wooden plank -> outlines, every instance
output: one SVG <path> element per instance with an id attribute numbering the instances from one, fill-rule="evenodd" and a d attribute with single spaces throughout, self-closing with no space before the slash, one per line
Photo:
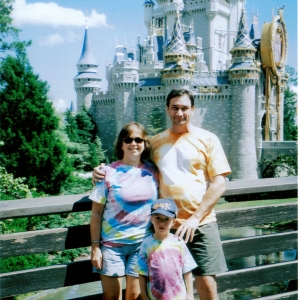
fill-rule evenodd
<path id="1" fill-rule="evenodd" d="M 218 293 L 221 293 L 226 291 L 233 290 L 244 289 L 256 286 L 272 283 L 295 279 L 297 278 L 297 271 L 298 261 L 292 261 L 290 262 L 286 262 L 244 269 L 233 271 L 228 272 L 217 275 Z"/>
<path id="2" fill-rule="evenodd" d="M 86 211 L 91 210 L 91 200 L 89 200 L 87 194 L 77 194 L 79 195 L 56 196 L 37 198 L 4 201 L 0 201 L 0 219 L 4 219 L 20 217 L 35 216 L 40 215 L 60 213 L 69 212 Z"/>
<path id="3" fill-rule="evenodd" d="M 279 191 L 298 190 L 298 176 L 291 176 L 289 177 L 269 178 L 250 180 L 242 180 L 230 181 L 226 182 L 227 189 L 223 195 L 224 196 L 230 196 L 244 194 L 258 193 L 273 192 Z"/>
<path id="4" fill-rule="evenodd" d="M 292 291 L 294 292 L 288 292 L 274 295 L 258 298 L 261 300 L 298 300 L 298 291 Z"/>
<path id="5" fill-rule="evenodd" d="M 83 225 L 66 228 L 61 228 L 44 230 L 1 235 L 0 236 L 0 248 L 1 258 L 38 253 L 49 252 L 57 250 L 60 251 L 64 250 L 90 246 L 90 236 L 89 225 Z M 244 257 L 261 254 L 270 253 L 270 249 L 272 249 L 272 253 L 293 249 L 297 249 L 297 237 L 298 231 L 281 233 L 244 238 L 229 240 L 222 242 L 225 255 L 227 259 L 239 257 Z"/>
<path id="6" fill-rule="evenodd" d="M 289 220 L 297 220 L 298 215 L 297 212 L 297 202 L 293 203 L 290 203 L 273 205 L 259 206 L 247 208 L 241 208 L 226 210 L 220 210 L 216 211 L 218 222 L 219 228 L 230 228 L 248 226 L 267 224 L 274 222 L 274 221 L 279 222 Z"/>
<path id="7" fill-rule="evenodd" d="M 26 270 L 7 273 L 0 274 L 0 284 L 1 288 L 0 295 L 2 297 L 27 293 L 30 292 L 50 289 L 95 281 L 99 281 L 99 274 L 93 274 L 90 260 L 86 260 L 67 264 L 59 265 Z"/>
<path id="8" fill-rule="evenodd" d="M 88 198 L 88 194 L 83 194 L 79 195 L 55 196 L 48 197 L 16 200 L 4 201 L 0 201 L 0 219 L 5 219 L 18 217 L 33 216 L 67 212 L 86 211 L 91 209 L 91 202 Z M 228 196 L 242 194 L 247 194 L 265 192 L 272 192 L 286 190 L 293 190 L 297 189 L 297 176 L 285 177 L 264 179 L 231 181 L 227 183 L 227 190 L 224 194 L 224 196 Z"/>
<path id="9" fill-rule="evenodd" d="M 65 265 L 60 265 L 29 270 L 0 274 L 1 297 L 26 293 L 34 291 L 50 289 L 95 281 L 99 281 L 99 274 L 91 274 L 91 264 L 89 260 L 72 263 Z M 297 279 L 297 260 L 291 262 L 281 263 L 272 265 L 268 265 L 224 273 L 217 276 L 218 288 L 219 293 L 230 290 L 242 289 L 260 285 L 294 279 Z"/>
<path id="10" fill-rule="evenodd" d="M 34 231 L 0 235 L 0 248 L 1 258 L 4 258 L 12 256 L 25 255 L 37 253 L 49 252 L 57 250 L 59 251 L 64 250 L 90 246 L 90 232 L 89 225 L 82 225 L 68 228 L 60 228 Z"/>
<path id="11" fill-rule="evenodd" d="M 282 251 L 287 250 L 297 249 L 298 243 L 298 231 L 281 233 L 274 234 L 251 237 L 230 240 L 222 241 L 223 248 L 226 259 L 245 257 L 256 255 L 274 253 Z"/>

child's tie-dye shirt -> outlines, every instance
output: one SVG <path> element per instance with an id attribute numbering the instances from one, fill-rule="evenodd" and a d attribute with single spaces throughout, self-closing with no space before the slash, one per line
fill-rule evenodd
<path id="1" fill-rule="evenodd" d="M 191 132 L 179 134 L 173 132 L 169 129 L 153 137 L 150 142 L 152 147 L 151 158 L 159 170 L 159 198 L 170 198 L 174 200 L 178 208 L 178 215 L 175 221 L 173 228 L 177 228 L 187 219 L 193 214 L 201 202 L 204 195 L 209 185 L 210 179 L 217 175 L 228 175 L 231 171 L 226 157 L 221 144 L 217 136 L 212 133 L 192 125 Z M 200 226 L 217 220 L 214 210 L 201 221 Z"/>
<path id="2" fill-rule="evenodd" d="M 161 242 L 153 238 L 152 235 L 145 238 L 141 246 L 138 259 L 137 268 L 137 272 L 140 274 L 148 277 L 147 288 L 148 298 L 156 300 L 184 300 L 186 297 L 186 289 L 183 274 L 189 272 L 197 266 L 186 245 L 183 240 L 178 240 L 174 235 L 170 233 L 168 238 Z"/>
<path id="3" fill-rule="evenodd" d="M 156 167 L 152 164 L 145 162 L 141 167 L 136 167 L 125 165 L 121 161 L 117 161 L 104 167 L 105 176 L 105 180 L 98 184 L 89 197 L 92 201 L 105 205 L 102 218 L 101 243 L 110 242 L 124 244 L 129 244 L 142 242 L 146 232 L 150 225 L 149 216 L 153 201 L 157 199 L 157 177 L 158 175 Z"/>

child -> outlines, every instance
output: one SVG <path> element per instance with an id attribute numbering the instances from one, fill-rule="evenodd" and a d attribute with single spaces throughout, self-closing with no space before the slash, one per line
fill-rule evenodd
<path id="1" fill-rule="evenodd" d="M 142 300 L 156 299 L 157 300 L 189 300 L 194 299 L 193 294 L 193 283 L 191 270 L 197 266 L 183 240 L 179 240 L 170 233 L 171 228 L 177 215 L 177 208 L 173 200 L 169 199 L 158 199 L 152 203 L 150 218 L 154 228 L 154 234 L 145 238 L 140 249 L 137 266 L 138 269 Z"/>

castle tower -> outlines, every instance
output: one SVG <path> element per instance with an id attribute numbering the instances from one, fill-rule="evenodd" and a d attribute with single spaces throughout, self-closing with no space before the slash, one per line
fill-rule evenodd
<path id="1" fill-rule="evenodd" d="M 162 83 L 170 90 L 174 87 L 179 88 L 184 88 L 189 89 L 189 86 L 193 78 L 194 72 L 194 65 L 191 64 L 191 55 L 188 50 L 185 43 L 181 28 L 179 17 L 179 13 L 177 12 L 173 30 L 170 42 L 166 45 L 164 56 L 164 68 L 161 72 Z"/>
<path id="2" fill-rule="evenodd" d="M 139 82 L 139 77 L 138 70 L 139 68 L 138 61 L 134 60 L 130 57 L 128 57 L 127 48 L 123 45 L 117 45 L 115 57 L 113 65 L 110 70 L 113 89 L 114 90 L 115 106 L 116 133 L 120 132 L 121 129 L 125 123 L 135 120 L 135 88 Z"/>
<path id="3" fill-rule="evenodd" d="M 84 39 L 81 56 L 77 64 L 78 73 L 73 80 L 74 80 L 74 84 L 77 95 L 77 111 L 82 110 L 83 105 L 88 109 L 90 108 L 93 94 L 99 93 L 101 86 L 101 80 L 97 73 L 97 69 L 98 65 L 95 60 L 90 47 L 88 35 L 88 29 L 86 26 L 85 32 Z"/>
<path id="4" fill-rule="evenodd" d="M 153 1 L 151 0 L 145 0 L 144 5 L 144 22 L 146 26 L 148 33 L 147 31 L 147 35 L 150 35 L 150 30 L 151 26 L 153 26 L 152 22 L 152 18 L 153 6 L 155 5 Z"/>
<path id="5" fill-rule="evenodd" d="M 258 82 L 260 71 L 255 60 L 255 54 L 256 50 L 252 45 L 246 27 L 245 11 L 243 8 L 240 20 L 237 36 L 234 47 L 231 51 L 232 57 L 232 64 L 228 71 L 230 80 L 232 87 L 231 129 L 231 145 L 229 158 L 232 169 L 232 179 L 258 179 L 257 166 L 256 148 L 255 141 L 255 90 Z"/>

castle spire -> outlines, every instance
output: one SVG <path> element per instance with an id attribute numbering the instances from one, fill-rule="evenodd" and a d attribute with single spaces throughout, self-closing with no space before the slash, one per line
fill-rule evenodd
<path id="1" fill-rule="evenodd" d="M 81 56 L 77 64 L 77 65 L 81 65 L 85 64 L 94 65 L 98 66 L 92 52 L 89 41 L 89 38 L 87 25 L 86 24 L 84 39 L 82 51 Z"/>
<path id="2" fill-rule="evenodd" d="M 237 36 L 234 46 L 234 48 L 253 48 L 248 32 L 246 28 L 247 28 L 245 12 L 245 10 L 243 7 L 240 20 L 239 25 Z"/>
<path id="3" fill-rule="evenodd" d="M 179 13 L 177 12 L 173 30 L 172 34 L 171 39 L 167 46 L 166 45 L 165 55 L 170 55 L 179 54 L 186 55 L 190 57 L 190 55 L 187 49 L 184 39 L 181 29 L 181 27 L 179 19 Z"/>

